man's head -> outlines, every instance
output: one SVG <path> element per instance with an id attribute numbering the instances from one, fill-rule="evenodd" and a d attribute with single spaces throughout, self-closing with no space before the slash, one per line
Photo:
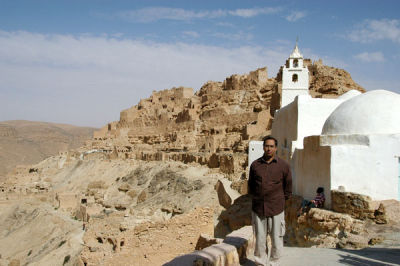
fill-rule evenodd
<path id="1" fill-rule="evenodd" d="M 274 157 L 276 153 L 277 149 L 278 142 L 275 138 L 270 135 L 263 138 L 263 145 L 264 155 L 268 158 Z"/>

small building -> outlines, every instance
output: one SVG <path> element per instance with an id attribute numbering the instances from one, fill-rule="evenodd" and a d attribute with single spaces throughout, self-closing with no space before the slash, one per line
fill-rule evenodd
<path id="1" fill-rule="evenodd" d="M 293 193 L 302 196 L 307 199 L 312 199 L 318 186 L 325 187 L 326 207 L 331 207 L 331 190 L 342 189 L 346 191 L 370 196 L 373 200 L 400 199 L 400 95 L 395 93 L 383 90 L 371 91 L 362 94 L 358 91 L 352 90 L 335 99 L 312 98 L 308 92 L 308 70 L 304 71 L 303 58 L 296 44 L 295 48 L 283 68 L 282 89 L 282 108 L 276 111 L 272 128 L 272 135 L 278 139 L 278 155 L 290 163 L 293 175 Z M 262 142 L 251 141 L 249 145 L 249 164 L 262 154 Z"/>
<path id="2" fill-rule="evenodd" d="M 347 191 L 370 196 L 373 200 L 400 199 L 400 95 L 395 93 L 383 90 L 370 91 L 350 99 L 339 105 L 326 120 L 319 135 L 304 137 L 303 149 L 296 149 L 291 159 L 291 166 L 296 175 L 295 189 L 296 193 L 306 198 L 312 198 L 315 194 L 316 187 L 322 186 L 326 189 L 327 206 L 330 207 L 330 190 L 342 188 Z"/>

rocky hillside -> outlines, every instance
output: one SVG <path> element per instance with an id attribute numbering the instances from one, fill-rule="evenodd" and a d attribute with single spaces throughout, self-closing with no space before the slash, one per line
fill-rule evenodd
<path id="1" fill-rule="evenodd" d="M 191 166 L 178 162 L 149 162 L 120 159 L 109 160 L 101 153 L 80 154 L 73 151 L 56 156 L 50 157 L 38 164 L 27 167 L 19 167 L 16 173 L 0 186 L 0 265 L 8 265 L 14 259 L 21 264 L 40 265 L 92 265 L 159 265 L 184 252 L 193 251 L 200 233 L 213 234 L 215 220 L 221 209 L 214 186 L 224 176 L 205 167 Z M 25 240 L 34 237 L 30 242 Z"/>
<path id="2" fill-rule="evenodd" d="M 8 121 L 0 122 L 0 180 L 7 173 L 14 169 L 16 165 L 37 163 L 50 156 L 56 154 L 60 151 L 65 151 L 77 148 L 83 145 L 85 141 L 91 137 L 95 128 L 83 127 L 79 127 L 70 125 L 39 122 L 17 120 L 15 121 Z"/>

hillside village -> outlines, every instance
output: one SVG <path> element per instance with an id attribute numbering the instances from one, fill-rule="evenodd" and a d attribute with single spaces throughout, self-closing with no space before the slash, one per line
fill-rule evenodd
<path id="1" fill-rule="evenodd" d="M 233 261 L 230 265 L 241 265 L 255 244 L 251 228 L 250 203 L 247 195 L 247 185 L 250 144 L 286 125 L 288 120 L 280 120 L 285 113 L 295 109 L 300 99 L 333 100 L 338 105 L 345 101 L 343 97 L 367 94 L 361 86 L 354 82 L 347 71 L 324 65 L 321 60 L 313 62 L 303 58 L 297 45 L 275 78 L 269 78 L 267 68 L 261 68 L 242 75 L 235 74 L 220 82 L 207 81 L 198 91 L 182 87 L 153 92 L 150 97 L 120 113 L 120 120 L 109 123 L 99 130 L 82 147 L 52 156 L 37 164 L 16 168 L 0 186 L 0 265 L 162 265 L 166 263 L 170 265 L 194 265 L 224 265 L 228 261 Z M 309 196 L 309 190 L 295 189 L 296 194 L 287 203 L 285 212 L 287 224 L 286 245 L 299 247 L 364 248 L 374 244 L 398 245 L 395 239 L 400 231 L 399 218 L 400 205 L 398 199 L 374 198 L 372 194 L 349 190 L 350 186 L 346 184 L 347 191 L 332 186 L 327 209 L 315 209 L 297 218 L 297 211 L 303 198 Z M 277 136 L 283 146 L 280 152 L 289 162 L 303 147 L 303 139 L 320 133 L 307 132 L 301 136 Z M 296 97 L 291 93 L 299 88 L 289 88 L 289 95 L 284 82 L 287 69 L 304 67 L 308 87 L 300 88 L 306 95 Z M 311 140 L 303 148 L 316 152 Z M 243 239 L 240 243 L 229 242 L 229 236 Z M 227 252 L 217 252 L 218 244 L 227 247 Z M 290 79 L 295 83 L 302 80 L 300 75 Z M 209 258 L 205 254 L 216 252 L 217 256 Z M 322 128 L 324 120 L 316 128 Z"/>

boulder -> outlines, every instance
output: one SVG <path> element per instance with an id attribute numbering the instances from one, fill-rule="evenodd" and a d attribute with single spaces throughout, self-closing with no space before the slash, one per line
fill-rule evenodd
<path id="1" fill-rule="evenodd" d="M 231 181 L 225 179 L 221 179 L 219 180 L 218 180 L 215 186 L 215 188 L 218 194 L 219 204 L 225 208 L 229 208 L 234 200 L 240 196 L 240 194 L 236 191 L 230 188 Z"/>

